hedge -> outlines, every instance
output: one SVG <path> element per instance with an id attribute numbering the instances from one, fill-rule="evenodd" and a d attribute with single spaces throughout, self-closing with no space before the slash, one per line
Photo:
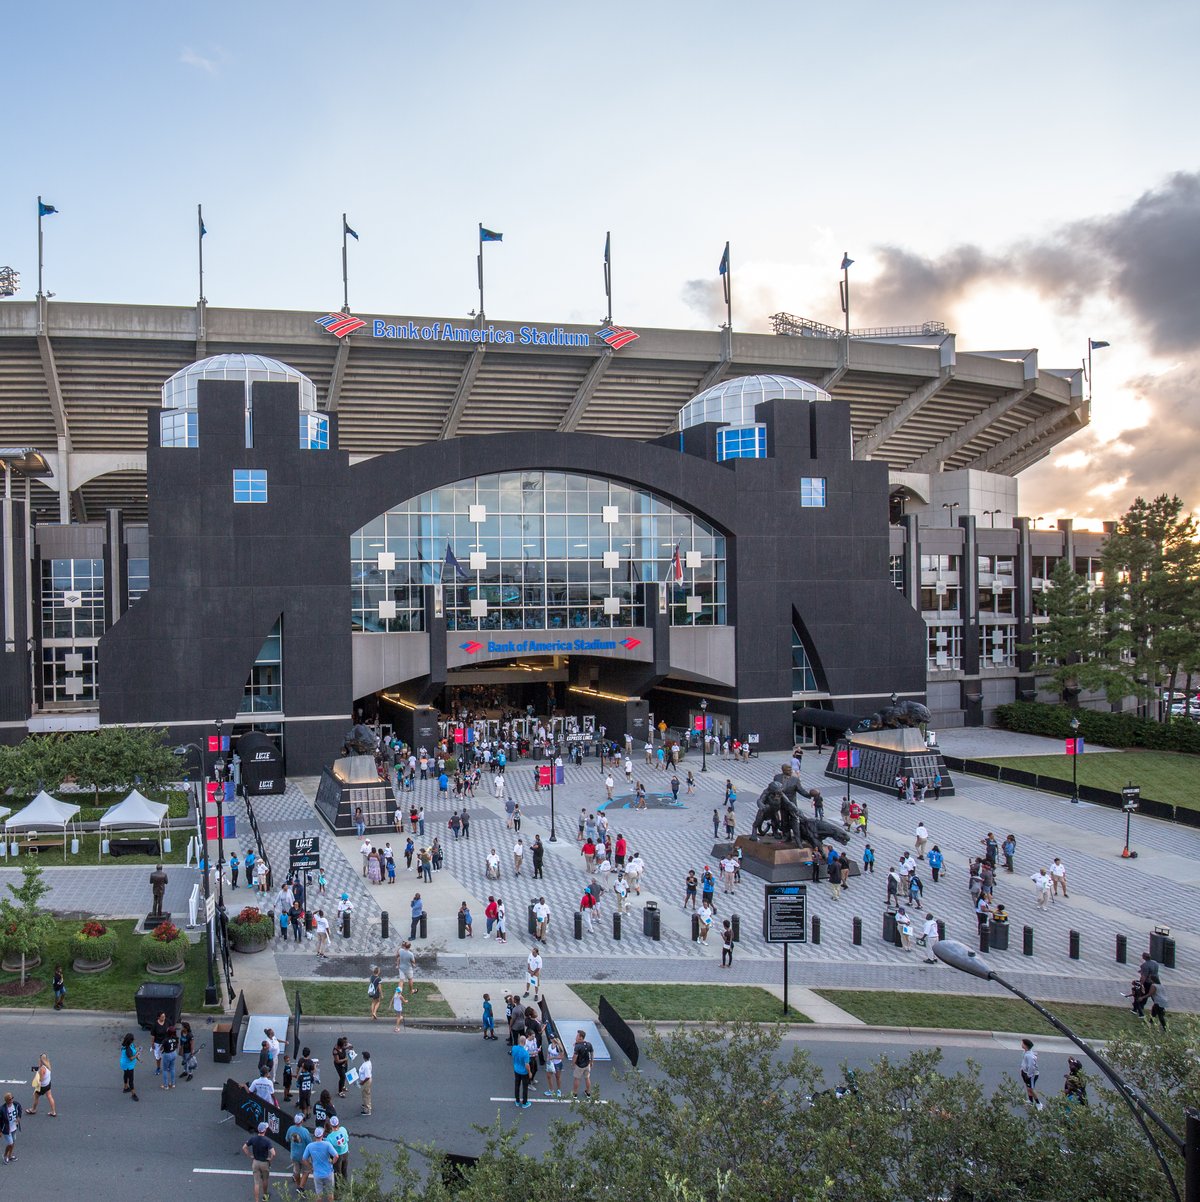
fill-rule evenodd
<path id="1" fill-rule="evenodd" d="M 1078 735 L 1088 742 L 1111 748 L 1135 748 L 1200 754 L 1200 724 L 1184 718 L 1176 718 L 1165 724 L 1123 713 L 1103 712 L 1035 702 L 1015 702 L 999 706 L 996 711 L 996 722 L 1002 728 L 1011 731 L 1065 739 L 1072 736 L 1070 723 L 1073 716 L 1079 719 Z"/>

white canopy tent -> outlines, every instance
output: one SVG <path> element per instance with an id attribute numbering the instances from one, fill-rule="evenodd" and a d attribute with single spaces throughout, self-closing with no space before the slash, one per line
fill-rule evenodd
<path id="1" fill-rule="evenodd" d="M 21 830 L 36 832 L 41 828 L 59 828 L 63 834 L 63 858 L 66 859 L 66 840 L 67 828 L 76 822 L 81 807 L 54 798 L 43 790 L 27 805 L 14 816 L 5 819 L 4 828 L 6 832 Z M 79 837 L 77 829 L 74 837 Z"/>
<path id="2" fill-rule="evenodd" d="M 108 809 L 102 816 L 99 823 L 100 841 L 100 854 L 103 854 L 109 833 L 115 829 L 157 831 L 161 850 L 167 850 L 163 846 L 165 824 L 169 808 L 166 804 L 152 801 L 135 789 L 125 799 Z"/>

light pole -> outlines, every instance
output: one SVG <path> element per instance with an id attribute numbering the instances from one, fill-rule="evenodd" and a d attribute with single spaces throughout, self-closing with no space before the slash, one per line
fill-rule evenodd
<path id="1" fill-rule="evenodd" d="M 708 734 L 706 712 L 708 703 L 706 699 L 702 698 L 699 703 L 702 713 L 702 737 L 701 741 L 702 747 L 702 773 L 706 773 L 707 769 L 706 764 L 707 740 Z"/>
<path id="2" fill-rule="evenodd" d="M 1200 1112 L 1186 1109 L 1186 1138 L 1180 1137 L 1093 1048 L 1042 1005 L 990 969 L 986 961 L 958 941 L 938 940 L 934 946 L 934 954 L 945 964 L 983 980 L 993 981 L 1033 1007 L 1046 1021 L 1083 1051 L 1115 1088 L 1130 1109 L 1148 1141 L 1170 1186 L 1175 1202 L 1181 1202 L 1179 1190 L 1162 1150 L 1146 1122 L 1148 1117 L 1184 1158 L 1186 1167 L 1185 1202 L 1200 1202 Z"/>
<path id="3" fill-rule="evenodd" d="M 223 874 L 225 866 L 225 859 L 223 851 L 223 816 L 224 782 L 226 763 L 222 756 L 221 734 L 222 721 L 218 718 L 215 723 L 217 742 L 217 757 L 213 764 L 213 778 L 218 787 L 214 791 L 217 814 L 218 862 L 218 907 L 224 911 L 223 886 Z"/>
<path id="4" fill-rule="evenodd" d="M 1073 804 L 1079 804 L 1079 799 L 1077 777 L 1077 767 L 1079 755 L 1079 743 L 1078 732 L 1080 724 L 1077 716 L 1072 716 L 1069 726 L 1072 731 L 1071 746 L 1072 768 L 1072 794 L 1070 800 Z"/>
<path id="5" fill-rule="evenodd" d="M 989 526 L 994 528 L 994 517 L 1000 514 L 1002 510 L 998 508 L 994 509 L 986 509 L 982 511 L 982 516 L 989 516 Z"/>
<path id="6" fill-rule="evenodd" d="M 182 756 L 190 749 L 194 750 L 198 757 L 200 779 L 197 800 L 201 818 L 201 827 L 203 834 L 203 890 L 207 931 L 206 945 L 207 979 L 203 1001 L 206 1006 L 215 1006 L 220 1003 L 214 973 L 214 924 L 208 917 L 208 906 L 210 895 L 209 855 L 207 821 L 207 806 L 204 787 L 206 781 L 205 754 L 199 745 L 187 742 L 174 748 L 174 754 Z"/>
<path id="7" fill-rule="evenodd" d="M 559 764 L 561 759 L 556 744 L 554 757 L 551 762 L 550 775 L 550 797 L 551 819 L 551 829 L 548 842 L 557 843 L 555 825 L 555 799 L 554 786 Z"/>
<path id="8" fill-rule="evenodd" d="M 1131 781 L 1122 789 L 1123 803 L 1122 808 L 1126 817 L 1126 829 L 1125 844 L 1121 854 L 1122 858 L 1136 858 L 1138 854 L 1130 849 L 1130 823 L 1132 813 L 1137 810 L 1140 797 L 1140 788 Z"/>
<path id="9" fill-rule="evenodd" d="M 960 506 L 960 502 L 942 502 L 942 508 L 950 511 L 949 516 L 952 527 L 955 519 L 955 512 Z"/>

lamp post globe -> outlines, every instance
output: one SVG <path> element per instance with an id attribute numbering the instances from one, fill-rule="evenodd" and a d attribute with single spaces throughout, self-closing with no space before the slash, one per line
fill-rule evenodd
<path id="1" fill-rule="evenodd" d="M 1077 716 L 1071 716 L 1070 727 L 1072 731 L 1072 794 L 1070 799 L 1073 804 L 1078 804 L 1079 800 L 1077 776 L 1077 767 L 1079 754 L 1078 741 L 1078 732 L 1080 724 Z"/>

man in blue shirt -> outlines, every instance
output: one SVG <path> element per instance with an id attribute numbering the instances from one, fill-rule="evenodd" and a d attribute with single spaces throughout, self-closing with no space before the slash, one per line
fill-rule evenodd
<path id="1" fill-rule="evenodd" d="M 308 1173 L 304 1160 L 304 1151 L 312 1140 L 312 1136 L 304 1125 L 304 1113 L 297 1113 L 294 1117 L 294 1122 L 286 1131 L 285 1136 L 289 1149 L 294 1183 L 298 1191 L 303 1191 L 306 1185 Z"/>
<path id="2" fill-rule="evenodd" d="M 522 1042 L 516 1041 L 511 1050 L 514 1075 L 514 1091 L 515 1103 L 518 1108 L 527 1108 L 531 1106 L 528 1096 L 528 1089 L 530 1077 L 530 1058 L 529 1053 Z"/>
<path id="3" fill-rule="evenodd" d="M 410 934 L 409 939 L 414 941 L 418 936 L 418 929 L 421 917 L 424 913 L 423 900 L 422 902 L 421 895 L 418 891 L 414 896 L 410 904 L 411 919 Z"/>
<path id="4" fill-rule="evenodd" d="M 312 1165 L 312 1178 L 315 1195 L 319 1197 L 334 1197 L 334 1167 L 337 1163 L 338 1157 L 331 1144 L 324 1139 L 324 1128 L 318 1127 L 314 1133 L 314 1137 L 304 1150 L 302 1159 Z"/>

